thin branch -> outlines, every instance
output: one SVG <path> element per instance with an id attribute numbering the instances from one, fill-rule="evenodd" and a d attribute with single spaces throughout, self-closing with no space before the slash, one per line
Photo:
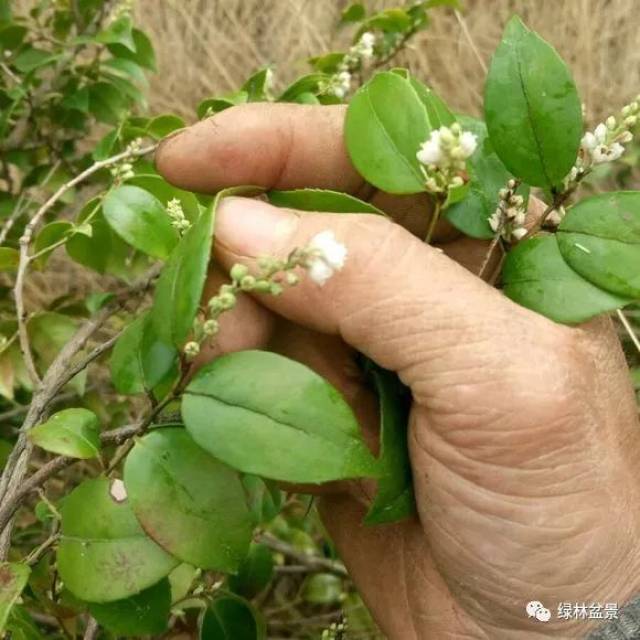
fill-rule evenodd
<path id="1" fill-rule="evenodd" d="M 464 35 L 472 51 L 485 75 L 487 74 L 488 70 L 486 64 L 479 51 L 467 26 L 466 21 L 459 10 L 454 10 L 454 13 Z"/>
<path id="2" fill-rule="evenodd" d="M 283 554 L 291 558 L 300 564 L 312 569 L 330 572 L 342 577 L 348 577 L 347 570 L 341 562 L 335 561 L 319 556 L 307 554 L 300 551 L 291 545 L 267 533 L 264 533 L 258 536 L 258 541 L 264 544 L 273 550 Z"/>
<path id="3" fill-rule="evenodd" d="M 95 640 L 98 638 L 99 630 L 99 625 L 95 619 L 91 617 L 88 622 L 83 638 L 83 640 Z"/>
<path id="4" fill-rule="evenodd" d="M 640 352 L 640 339 L 632 326 L 629 322 L 622 310 L 618 309 L 616 313 L 619 319 L 637 350 Z"/>

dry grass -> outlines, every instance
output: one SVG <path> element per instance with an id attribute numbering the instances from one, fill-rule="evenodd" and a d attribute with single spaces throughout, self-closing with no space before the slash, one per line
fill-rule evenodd
<path id="1" fill-rule="evenodd" d="M 138 0 L 138 19 L 153 38 L 158 51 L 160 72 L 152 81 L 151 105 L 154 111 L 176 111 L 192 119 L 196 103 L 205 97 L 235 89 L 252 70 L 267 63 L 275 64 L 281 84 L 306 70 L 304 58 L 343 45 L 346 34 L 336 32 L 335 25 L 346 0 Z M 558 48 L 573 70 L 591 120 L 617 108 L 640 90 L 640 48 L 637 43 L 640 24 L 637 0 L 462 0 L 465 7 L 464 20 L 481 58 L 486 63 L 499 38 L 505 22 L 514 11 Z M 484 72 L 453 12 L 447 9 L 437 9 L 430 29 L 417 37 L 404 59 L 420 77 L 427 81 L 459 110 L 474 113 L 479 112 Z M 369 0 L 366 4 L 372 8 L 398 6 L 403 0 Z"/>

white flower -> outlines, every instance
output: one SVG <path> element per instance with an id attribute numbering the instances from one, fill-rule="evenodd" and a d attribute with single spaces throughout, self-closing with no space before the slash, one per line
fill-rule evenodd
<path id="1" fill-rule="evenodd" d="M 437 165 L 442 161 L 443 157 L 441 142 L 441 134 L 439 130 L 435 130 L 431 134 L 429 139 L 422 144 L 420 149 L 416 154 L 418 161 L 425 165 Z"/>
<path id="2" fill-rule="evenodd" d="M 475 151 L 477 147 L 477 136 L 469 131 L 464 131 L 461 135 L 459 140 L 460 146 L 464 153 L 464 158 L 469 158 Z"/>
<path id="3" fill-rule="evenodd" d="M 512 236 L 517 240 L 521 240 L 527 233 L 527 232 L 526 228 L 522 227 L 518 228 L 517 228 L 512 231 Z"/>
<path id="4" fill-rule="evenodd" d="M 608 133 L 608 130 L 606 124 L 600 123 L 594 131 L 594 135 L 596 140 L 598 144 L 605 144 Z"/>
<path id="5" fill-rule="evenodd" d="M 313 237 L 307 248 L 309 256 L 307 263 L 310 278 L 315 282 L 321 286 L 337 271 L 341 270 L 345 263 L 347 255 L 347 248 L 342 243 L 338 242 L 332 230 L 326 230 Z"/>
<path id="6" fill-rule="evenodd" d="M 365 32 L 361 37 L 356 46 L 352 49 L 356 54 L 358 56 L 363 59 L 368 59 L 372 57 L 374 52 L 373 50 L 375 42 L 375 35 L 370 32 Z"/>
<path id="7" fill-rule="evenodd" d="M 494 232 L 498 232 L 502 226 L 502 215 L 500 209 L 498 209 L 489 217 L 488 221 L 491 228 Z"/>
<path id="8" fill-rule="evenodd" d="M 597 146 L 598 142 L 595 136 L 592 132 L 586 132 L 583 137 L 581 141 L 581 146 L 585 152 L 591 152 Z"/>
<path id="9" fill-rule="evenodd" d="M 364 47 L 371 48 L 374 46 L 376 38 L 374 34 L 370 32 L 366 32 L 361 35 L 360 42 Z"/>
<path id="10" fill-rule="evenodd" d="M 594 165 L 617 160 L 622 156 L 625 150 L 621 144 L 615 142 L 609 146 L 605 145 L 598 145 L 593 151 L 593 159 Z"/>

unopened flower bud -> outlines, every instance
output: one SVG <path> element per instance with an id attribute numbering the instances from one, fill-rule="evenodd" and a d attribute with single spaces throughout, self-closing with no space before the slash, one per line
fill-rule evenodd
<path id="1" fill-rule="evenodd" d="M 240 282 L 240 286 L 243 291 L 251 291 L 256 283 L 256 278 L 251 275 L 245 275 Z"/>
<path id="2" fill-rule="evenodd" d="M 271 283 L 270 290 L 271 295 L 277 296 L 282 294 L 283 290 L 283 286 L 278 283 Z"/>
<path id="3" fill-rule="evenodd" d="M 633 128 L 637 123 L 638 119 L 636 115 L 632 115 L 627 117 L 624 121 L 624 125 L 629 128 Z"/>
<path id="4" fill-rule="evenodd" d="M 501 188 L 499 191 L 499 196 L 501 200 L 507 200 L 507 199 L 509 196 L 509 190 L 505 188 Z"/>
<path id="5" fill-rule="evenodd" d="M 625 117 L 629 116 L 632 112 L 630 105 L 625 105 L 621 110 L 621 114 L 624 118 Z"/>
<path id="6" fill-rule="evenodd" d="M 450 187 L 454 188 L 462 186 L 464 184 L 464 180 L 459 176 L 454 176 L 450 183 Z"/>
<path id="7" fill-rule="evenodd" d="M 206 336 L 211 336 L 217 333 L 219 329 L 219 324 L 217 320 L 213 319 L 208 319 L 210 320 L 205 321 L 203 325 L 203 331 Z"/>
<path id="8" fill-rule="evenodd" d="M 516 180 L 514 179 L 510 179 L 507 184 L 508 188 L 511 190 L 515 189 L 516 187 Z"/>
<path id="9" fill-rule="evenodd" d="M 228 310 L 234 307 L 236 303 L 236 297 L 234 293 L 230 292 L 220 293 L 218 297 L 220 301 L 221 308 L 224 310 Z"/>
<path id="10" fill-rule="evenodd" d="M 616 120 L 614 116 L 609 116 L 606 121 L 606 125 L 609 130 L 614 130 L 616 127 Z"/>
<path id="11" fill-rule="evenodd" d="M 271 293 L 271 283 L 266 280 L 257 280 L 253 287 L 253 291 L 259 293 Z"/>
<path id="12" fill-rule="evenodd" d="M 193 358 L 198 355 L 200 351 L 200 347 L 198 343 L 194 341 L 189 341 L 184 347 L 184 354 L 189 358 Z"/>
<path id="13" fill-rule="evenodd" d="M 241 264 L 234 264 L 230 271 L 230 275 L 233 280 L 238 281 L 242 280 L 246 276 L 248 275 L 249 271 L 248 266 Z"/>
<path id="14" fill-rule="evenodd" d="M 286 275 L 286 281 L 288 285 L 293 286 L 297 285 L 299 282 L 299 278 L 297 274 L 290 272 L 289 271 Z"/>

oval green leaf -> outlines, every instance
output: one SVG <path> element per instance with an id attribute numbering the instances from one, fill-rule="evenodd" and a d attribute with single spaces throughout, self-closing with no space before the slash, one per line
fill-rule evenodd
<path id="1" fill-rule="evenodd" d="M 558 245 L 564 260 L 577 272 L 591 283 L 614 294 L 640 300 L 640 192 L 629 191 L 600 194 L 581 201 L 569 209 L 558 230 Z"/>
<path id="2" fill-rule="evenodd" d="M 522 242 L 508 253 L 502 276 L 505 294 L 514 301 L 547 317 L 560 323 L 573 324 L 582 322 L 602 313 L 619 308 L 629 303 L 630 299 L 614 295 L 598 288 L 583 278 L 566 264 L 561 255 L 555 235 L 541 235 Z"/>
<path id="3" fill-rule="evenodd" d="M 99 436 L 100 430 L 98 417 L 91 411 L 83 408 L 73 408 L 60 411 L 51 416 L 47 421 L 32 428 L 28 433 L 29 439 L 35 444 L 45 450 L 62 455 L 82 459 L 96 457 L 100 449 L 100 440 Z"/>
<path id="4" fill-rule="evenodd" d="M 158 637 L 167 630 L 171 605 L 171 592 L 169 581 L 165 578 L 156 584 L 129 598 L 107 603 L 90 603 L 88 608 L 90 613 L 100 625 L 113 634 L 120 636 L 133 637 L 150 635 Z"/>
<path id="5" fill-rule="evenodd" d="M 165 343 L 181 347 L 191 330 L 193 321 L 199 307 L 208 267 L 213 237 L 215 210 L 220 200 L 226 196 L 241 193 L 252 193 L 256 191 L 256 187 L 237 187 L 219 192 L 209 207 L 203 211 L 198 219 L 185 234 L 169 258 L 158 280 L 152 311 L 154 327 L 160 340 Z"/>
<path id="6" fill-rule="evenodd" d="M 276 354 L 259 351 L 244 351 L 223 356 L 202 369 L 188 386 L 183 399 L 182 411 L 185 425 L 197 443 L 220 460 L 241 471 L 281 481 L 318 483 L 341 479 L 376 475 L 376 462 L 362 440 L 358 424 L 350 408 L 336 389 L 320 376 L 303 365 Z"/>
<path id="7" fill-rule="evenodd" d="M 407 435 L 411 395 L 409 391 L 400 381 L 395 373 L 385 370 L 369 362 L 367 369 L 379 399 L 381 432 L 380 469 L 376 496 L 365 518 L 366 524 L 376 524 L 400 521 L 410 517 L 416 513 L 411 466 L 408 449 Z"/>
<path id="8" fill-rule="evenodd" d="M 348 152 L 355 167 L 364 178 L 375 186 L 389 193 L 408 194 L 424 191 L 424 179 L 416 155 L 421 145 L 429 136 L 431 129 L 425 107 L 409 81 L 392 72 L 383 72 L 378 74 L 356 92 L 346 113 L 345 133 Z"/>
<path id="9" fill-rule="evenodd" d="M 351 195 L 335 191 L 309 188 L 287 191 L 279 191 L 275 190 L 267 192 L 267 197 L 271 203 L 279 207 L 285 207 L 305 211 L 344 213 L 367 213 L 385 215 L 380 209 Z"/>
<path id="10" fill-rule="evenodd" d="M 228 585 L 231 590 L 238 594 L 247 598 L 253 598 L 264 589 L 270 582 L 274 574 L 274 563 L 272 551 L 266 545 L 254 542 L 249 550 L 248 554 L 239 567 L 237 575 L 230 576 L 228 580 Z"/>
<path id="11" fill-rule="evenodd" d="M 28 565 L 20 563 L 14 563 L 4 562 L 0 564 L 0 632 L 3 632 L 12 609 L 22 592 L 27 583 L 31 571 Z"/>
<path id="12" fill-rule="evenodd" d="M 20 259 L 20 253 L 18 250 L 11 247 L 0 247 L 0 271 L 12 273 L 17 271 Z"/>
<path id="13" fill-rule="evenodd" d="M 108 602 L 127 598 L 155 584 L 170 573 L 179 562 L 146 536 L 126 500 L 119 502 L 110 493 L 110 483 L 105 477 L 85 481 L 66 497 L 61 508 L 62 519 L 61 540 L 57 555 L 57 564 L 60 575 L 66 586 L 74 595 L 88 602 Z"/>
<path id="14" fill-rule="evenodd" d="M 125 484 L 134 513 L 149 536 L 174 556 L 199 568 L 230 572 L 236 571 L 248 551 L 253 528 L 240 479 L 236 473 L 201 449 L 183 428 L 158 429 L 138 441 L 126 460 L 124 471 Z"/>
<path id="15" fill-rule="evenodd" d="M 166 207 L 169 201 L 175 198 L 179 200 L 186 217 L 189 221 L 194 222 L 197 220 L 200 214 L 200 209 L 197 197 L 193 193 L 179 189 L 170 184 L 159 175 L 151 174 L 139 174 L 128 180 L 127 184 L 139 187 L 150 193 L 154 196 Z"/>
<path id="16" fill-rule="evenodd" d="M 518 178 L 531 185 L 549 188 L 560 183 L 568 173 L 575 162 L 583 128 L 580 99 L 570 71 L 554 49 L 534 32 L 529 30 L 517 16 L 507 24 L 502 41 L 493 57 L 486 81 L 484 102 L 485 118 L 491 140 L 496 152 L 506 167 Z"/>
<path id="17" fill-rule="evenodd" d="M 264 622 L 257 611 L 246 601 L 240 598 L 232 596 L 223 596 L 215 599 L 205 611 L 200 621 L 200 640 L 263 640 L 266 636 L 266 630 Z"/>
<path id="18" fill-rule="evenodd" d="M 157 338 L 153 324 L 148 313 L 144 313 L 131 323 L 124 331 L 118 339 L 114 347 L 110 361 L 111 377 L 115 388 L 120 394 L 130 395 L 148 392 L 165 379 L 172 369 L 176 361 L 178 351 L 171 345 L 166 345 Z"/>
<path id="19" fill-rule="evenodd" d="M 128 185 L 124 185 L 108 193 L 103 202 L 103 212 L 106 220 L 114 231 L 129 244 L 142 252 L 157 258 L 166 259 L 177 243 L 178 239 L 177 233 L 173 228 L 164 206 L 150 193 L 139 187 Z"/>

